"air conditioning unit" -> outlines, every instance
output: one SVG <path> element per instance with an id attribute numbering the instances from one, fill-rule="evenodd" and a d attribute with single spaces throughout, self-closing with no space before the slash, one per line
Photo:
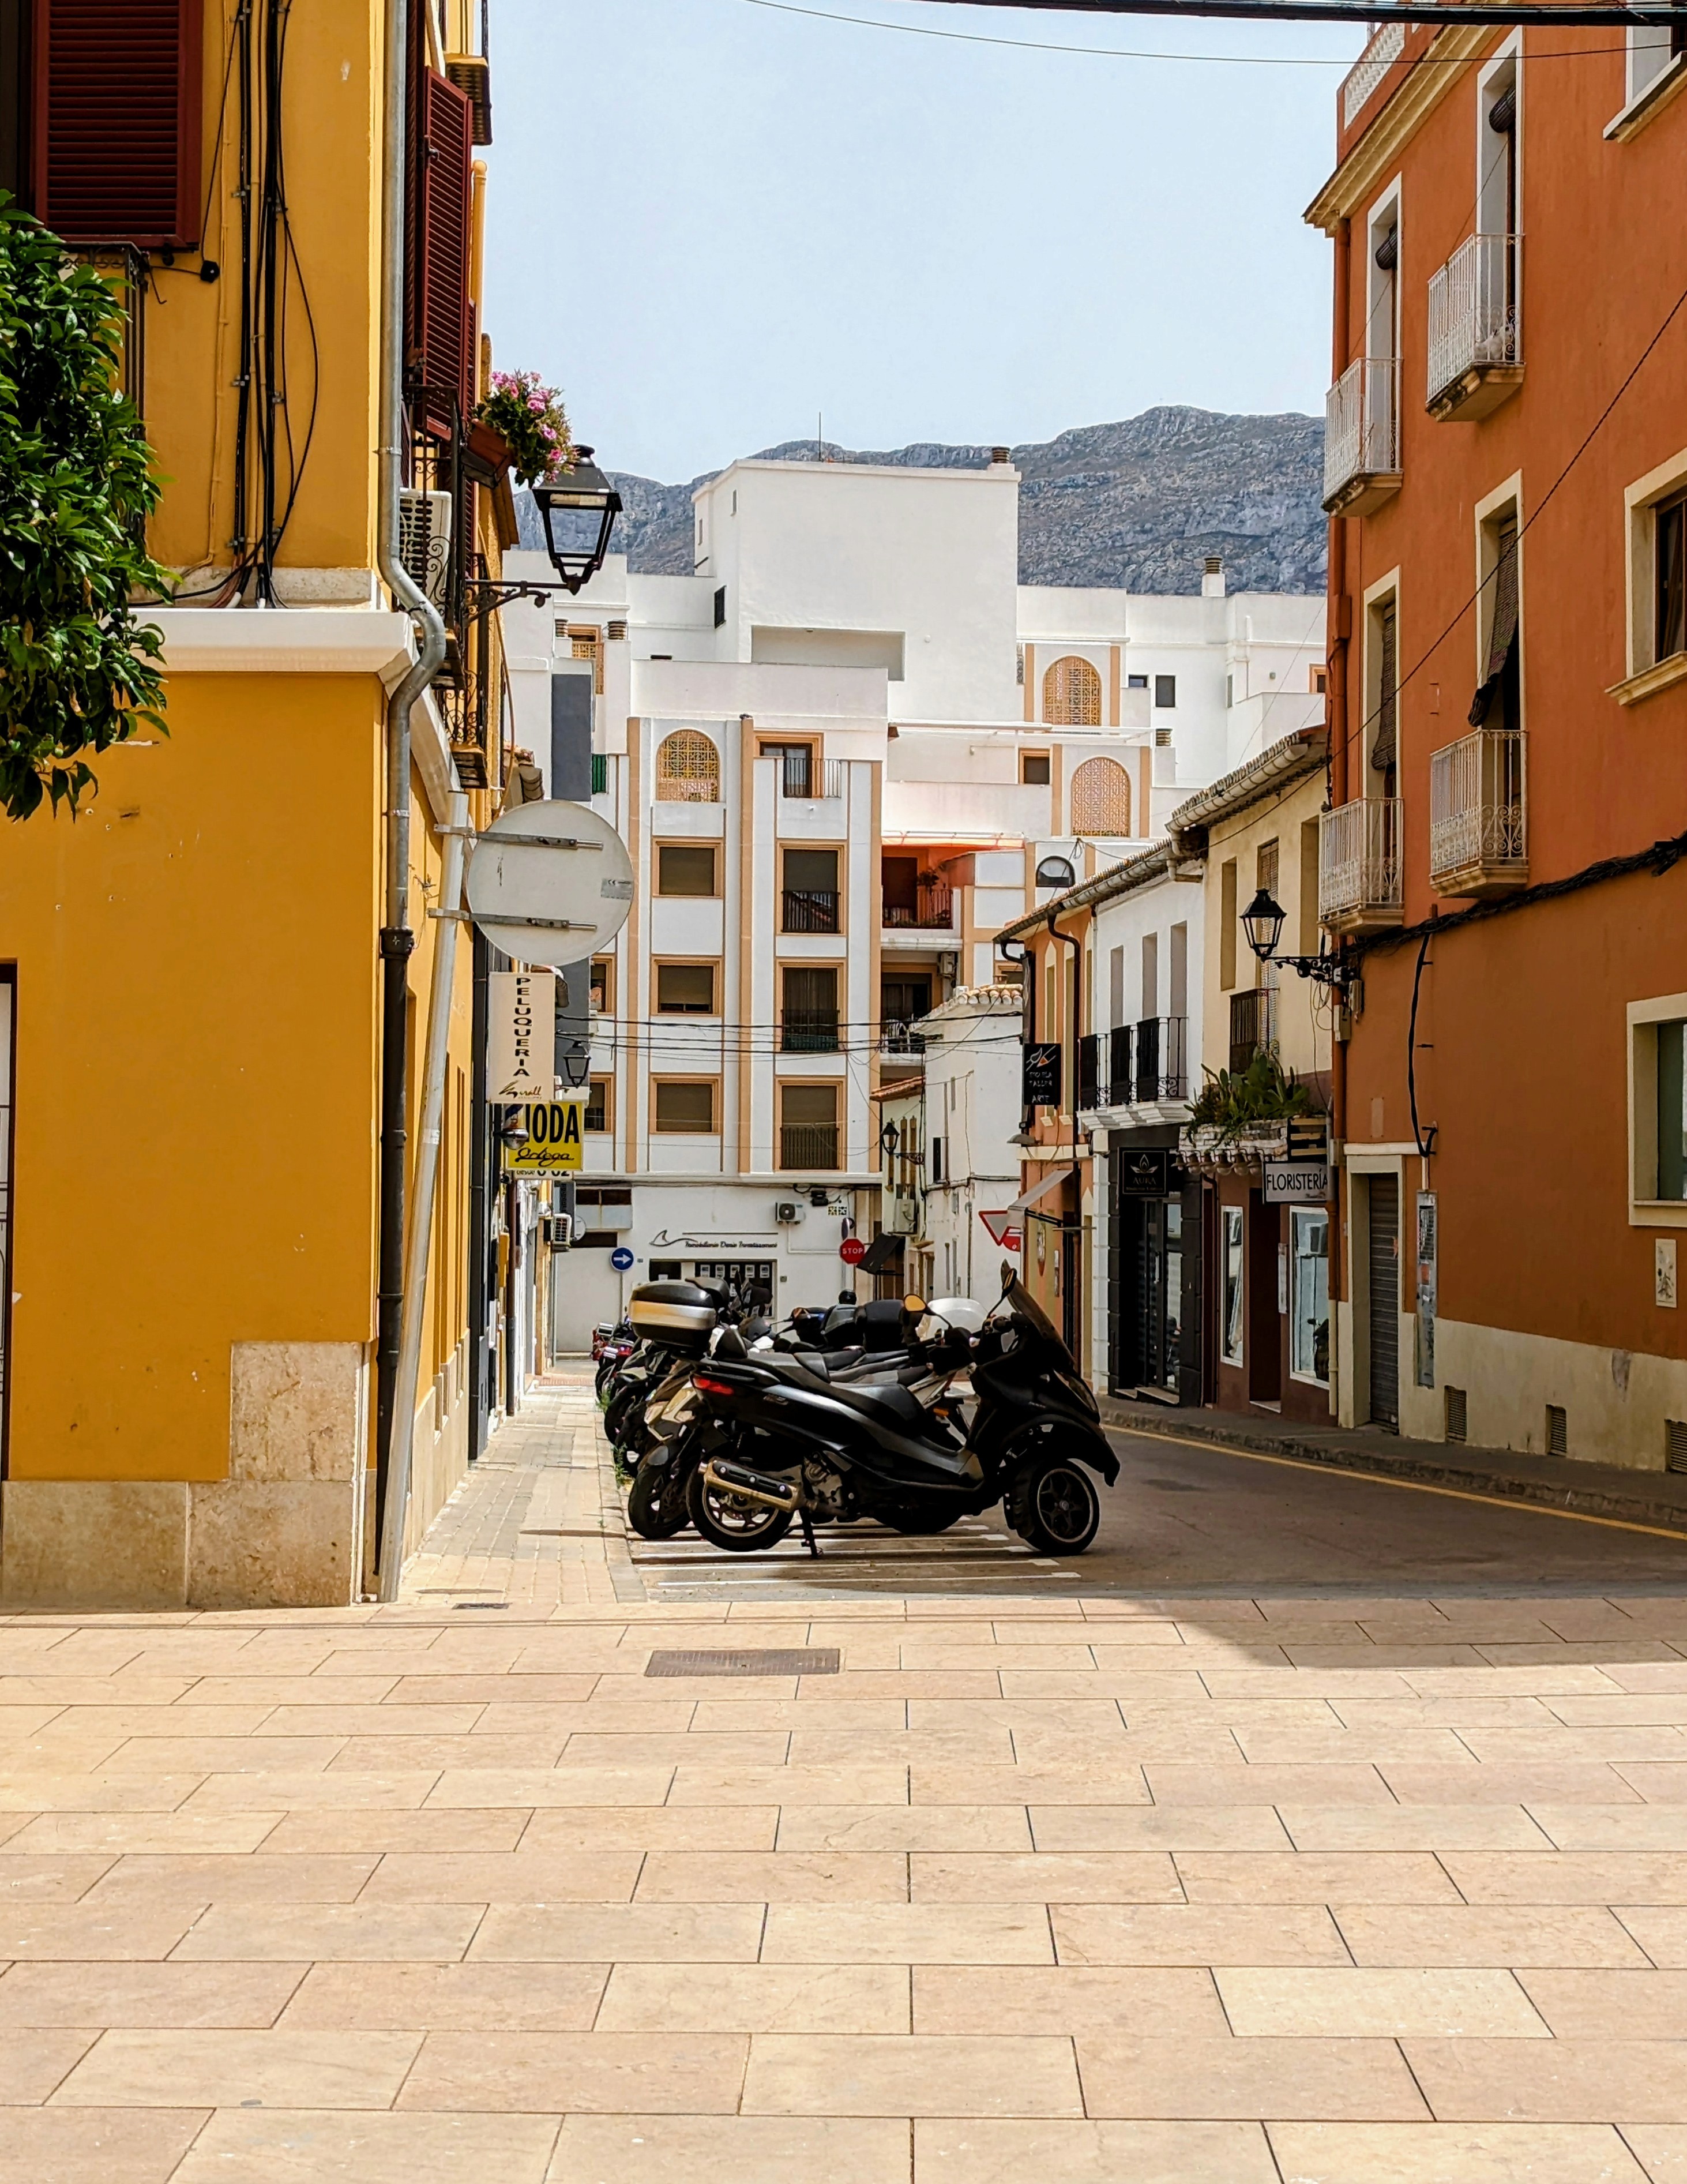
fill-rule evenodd
<path id="1" fill-rule="evenodd" d="M 403 491 L 400 495 L 398 555 L 409 575 L 436 607 L 443 608 L 447 596 L 452 547 L 452 495 L 440 492 Z"/>
<path id="2" fill-rule="evenodd" d="M 892 1233 L 899 1235 L 915 1235 L 919 1231 L 919 1208 L 917 1201 L 911 1200 L 899 1200 L 893 1208 Z"/>
<path id="3" fill-rule="evenodd" d="M 570 1250 L 573 1242 L 576 1217 L 566 1213 L 549 1215 L 547 1224 L 548 1245 L 553 1251 Z"/>
<path id="4" fill-rule="evenodd" d="M 795 1225 L 805 1218 L 805 1209 L 799 1201 L 790 1200 L 776 1201 L 774 1210 L 775 1221 L 777 1225 Z"/>

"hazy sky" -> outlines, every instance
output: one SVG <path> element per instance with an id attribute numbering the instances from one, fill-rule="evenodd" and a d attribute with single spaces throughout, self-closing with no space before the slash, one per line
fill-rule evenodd
<path id="1" fill-rule="evenodd" d="M 488 319 L 502 365 L 536 367 L 564 387 L 575 429 L 610 467 L 678 481 L 782 439 L 810 435 L 822 410 L 827 437 L 859 448 L 928 439 L 1019 442 L 1172 402 L 1230 410 L 1318 410 L 1328 374 L 1328 248 L 1300 216 L 1332 163 L 1337 84 L 1363 37 L 1353 26 L 1182 22 L 882 0 L 816 0 L 841 14 L 1005 38 L 1168 53 L 1297 57 L 1314 65 L 1258 65 L 1016 50 L 855 26 L 740 0 L 495 0 Z"/>

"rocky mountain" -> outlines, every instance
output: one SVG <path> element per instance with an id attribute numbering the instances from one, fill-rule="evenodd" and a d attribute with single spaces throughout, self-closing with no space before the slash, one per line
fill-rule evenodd
<path id="1" fill-rule="evenodd" d="M 1127 587 L 1139 593 L 1198 593 L 1204 556 L 1222 554 L 1230 589 L 1315 593 L 1324 588 L 1326 524 L 1321 510 L 1322 421 L 1302 415 L 1234 415 L 1167 405 L 1126 421 L 1072 429 L 1047 443 L 1019 444 L 1011 453 L 1023 477 L 1020 508 L 1020 578 L 1029 584 Z M 707 476 L 678 486 L 618 473 L 626 511 L 618 532 L 635 571 L 691 573 L 691 494 Z M 889 451 L 855 451 L 826 443 L 825 460 L 927 467 L 983 467 L 991 459 L 988 447 L 921 443 Z M 760 450 L 767 459 L 819 460 L 816 442 L 801 440 Z"/>

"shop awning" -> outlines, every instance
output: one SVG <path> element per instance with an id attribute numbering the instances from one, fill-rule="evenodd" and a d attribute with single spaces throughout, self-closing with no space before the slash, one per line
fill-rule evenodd
<path id="1" fill-rule="evenodd" d="M 863 1257 L 857 1263 L 856 1271 L 871 1275 L 889 1271 L 894 1267 L 900 1263 L 904 1249 L 904 1240 L 901 1236 L 882 1232 L 869 1245 Z"/>
<path id="2" fill-rule="evenodd" d="M 1055 1170 L 1002 1211 L 1010 1214 L 1022 1214 L 1066 1184 L 1072 1172 L 1068 1164 Z"/>

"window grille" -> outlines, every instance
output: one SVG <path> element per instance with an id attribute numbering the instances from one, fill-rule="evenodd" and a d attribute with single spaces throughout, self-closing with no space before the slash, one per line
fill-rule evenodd
<path id="1" fill-rule="evenodd" d="M 698 732 L 682 730 L 668 735 L 658 749 L 656 762 L 656 800 L 715 803 L 720 801 L 720 757 L 716 747 L 709 738 Z"/>
<path id="2" fill-rule="evenodd" d="M 1666 1470 L 1673 1473 L 1687 1473 L 1687 1420 L 1665 1419 L 1665 1436 Z"/>
<path id="3" fill-rule="evenodd" d="M 1463 1444 L 1467 1439 L 1467 1390 L 1449 1385 L 1444 1389 L 1445 1407 L 1445 1440 L 1450 1443 Z"/>
<path id="4" fill-rule="evenodd" d="M 1131 784 L 1126 770 L 1111 758 L 1098 757 L 1086 760 L 1073 773 L 1071 794 L 1071 827 L 1074 835 L 1127 837 L 1131 832 Z"/>
<path id="5" fill-rule="evenodd" d="M 1567 1456 L 1567 1412 L 1564 1407 L 1549 1403 L 1545 1407 L 1546 1453 L 1556 1456 Z"/>
<path id="6" fill-rule="evenodd" d="M 1101 722 L 1101 682 L 1099 672 L 1089 662 L 1072 655 L 1055 661 L 1044 677 L 1044 716 L 1046 722 L 1067 725 L 1099 727 Z"/>

